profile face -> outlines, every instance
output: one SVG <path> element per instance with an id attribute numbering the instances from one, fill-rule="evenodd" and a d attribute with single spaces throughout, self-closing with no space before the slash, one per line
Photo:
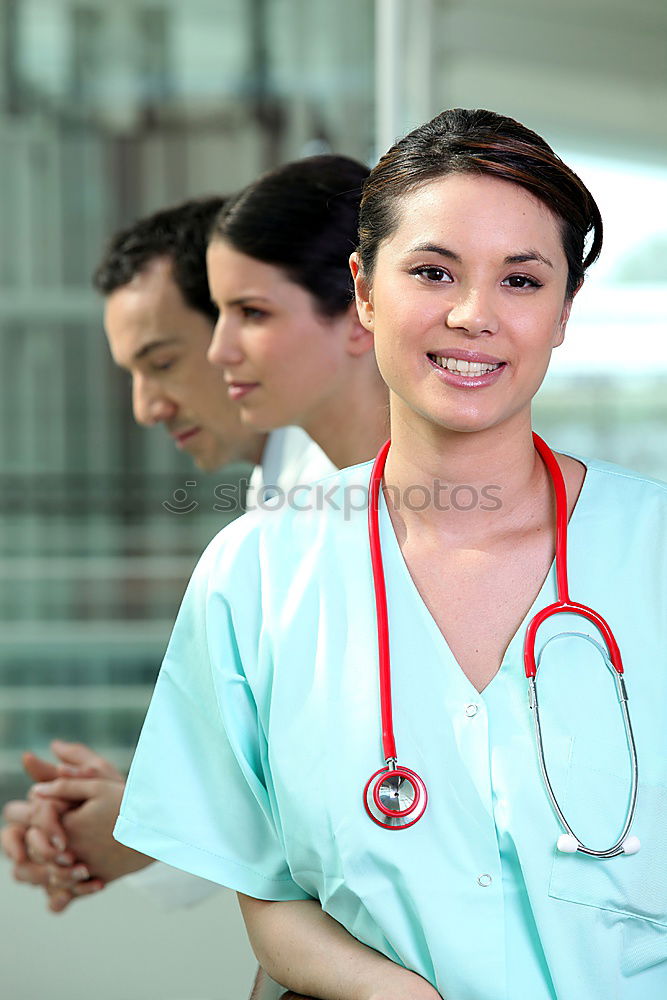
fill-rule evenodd
<path id="1" fill-rule="evenodd" d="M 202 313 L 188 306 L 173 278 L 171 262 L 168 258 L 158 258 L 128 284 L 115 290 L 105 299 L 104 324 L 110 350 L 115 362 L 129 372 L 132 378 L 133 413 L 136 421 L 145 426 L 163 423 L 178 448 L 189 453 L 198 468 L 212 471 L 243 454 L 251 439 L 227 397 L 221 374 L 206 360 L 213 329 L 213 322 Z"/>
<path id="2" fill-rule="evenodd" d="M 567 266 L 558 220 L 547 207 L 517 185 L 484 175 L 453 174 L 427 183 L 403 196 L 398 205 L 398 227 L 379 247 L 370 286 L 358 272 L 355 280 L 360 320 L 373 333 L 380 372 L 391 390 L 392 414 L 420 424 L 423 420 L 446 429 L 470 432 L 529 416 L 531 402 L 546 373 L 552 349 L 562 342 L 571 303 L 565 301 Z"/>
<path id="3" fill-rule="evenodd" d="M 265 431 L 292 424 L 312 429 L 327 402 L 334 399 L 342 376 L 345 348 L 342 332 L 345 319 L 324 317 L 317 309 L 315 301 L 308 291 L 289 279 L 281 268 L 260 261 L 241 253 L 222 240 L 215 239 L 207 252 L 207 269 L 212 298 L 220 311 L 208 359 L 223 371 L 229 397 L 238 405 L 243 422 L 254 429 Z"/>

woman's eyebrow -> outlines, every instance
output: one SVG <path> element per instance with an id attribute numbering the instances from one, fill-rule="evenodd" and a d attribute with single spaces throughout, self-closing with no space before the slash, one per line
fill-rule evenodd
<path id="1" fill-rule="evenodd" d="M 504 262 L 506 264 L 521 263 L 537 260 L 545 264 L 553 269 L 553 265 L 551 261 L 538 251 L 534 249 L 530 249 L 522 253 L 507 256 Z"/>
<path id="2" fill-rule="evenodd" d="M 457 262 L 461 264 L 462 260 L 461 257 L 453 251 L 435 244 L 423 243 L 413 247 L 408 251 L 409 253 L 420 252 L 425 252 L 434 253 Z"/>
<path id="3" fill-rule="evenodd" d="M 265 296 L 249 293 L 232 299 L 226 300 L 226 304 L 228 307 L 233 306 L 242 306 L 247 304 L 250 302 L 255 302 L 260 301 L 268 303 L 270 300 Z"/>

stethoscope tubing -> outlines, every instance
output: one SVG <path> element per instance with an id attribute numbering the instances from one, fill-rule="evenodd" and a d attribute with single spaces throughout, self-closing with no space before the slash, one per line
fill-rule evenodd
<path id="1" fill-rule="evenodd" d="M 533 715 L 536 747 L 540 771 L 551 804 L 570 842 L 568 846 L 558 848 L 602 859 L 612 858 L 624 853 L 635 853 L 639 848 L 639 840 L 628 837 L 636 811 L 638 788 L 638 768 L 636 746 L 628 708 L 628 699 L 620 651 L 610 627 L 600 614 L 587 606 L 569 599 L 567 561 L 568 509 L 565 482 L 556 458 L 548 446 L 537 434 L 533 433 L 533 442 L 548 471 L 555 495 L 556 519 L 556 557 L 557 601 L 538 612 L 528 625 L 524 642 L 524 667 L 528 683 L 529 705 Z M 631 784 L 628 807 L 621 834 L 612 846 L 604 850 L 596 850 L 586 846 L 577 836 L 565 817 L 553 787 L 546 764 L 537 690 L 538 662 L 535 657 L 535 643 L 538 629 L 548 618 L 565 613 L 581 615 L 596 627 L 604 641 L 608 656 L 597 641 L 586 635 L 575 633 L 595 644 L 612 672 L 622 713 L 631 764 Z M 416 772 L 398 764 L 393 724 L 388 607 L 379 528 L 379 499 L 384 469 L 391 442 L 387 441 L 380 450 L 373 464 L 370 480 L 368 515 L 369 544 L 376 608 L 382 741 L 385 766 L 372 774 L 364 789 L 364 805 L 369 816 L 377 824 L 387 829 L 405 829 L 418 821 L 425 811 L 428 798 L 425 784 Z M 405 796 L 409 804 L 402 808 L 388 806 L 386 802 L 399 802 L 403 784 L 413 794 Z"/>
<path id="2" fill-rule="evenodd" d="M 624 844 L 628 837 L 635 816 L 638 790 L 638 765 L 635 741 L 627 704 L 627 696 L 623 679 L 615 673 L 617 688 L 631 760 L 631 785 L 628 808 L 623 828 L 617 840 L 611 847 L 604 850 L 597 850 L 586 846 L 570 825 L 560 805 L 550 779 L 546 763 L 536 685 L 536 678 L 529 678 L 529 703 L 533 713 L 535 737 L 538 751 L 538 759 L 541 775 L 552 806 L 567 834 L 577 842 L 577 852 L 602 859 L 615 857 L 625 853 Z"/>
<path id="3" fill-rule="evenodd" d="M 383 755 L 387 766 L 396 766 L 397 759 L 393 723 L 389 633 L 386 587 L 379 533 L 379 497 L 382 481 L 382 475 L 391 443 L 389 439 L 381 448 L 374 462 L 371 475 L 368 515 L 370 553 L 375 593 L 378 646 Z"/>

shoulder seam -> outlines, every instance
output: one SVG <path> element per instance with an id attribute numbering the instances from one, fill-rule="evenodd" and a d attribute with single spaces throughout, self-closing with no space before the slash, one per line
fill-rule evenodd
<path id="1" fill-rule="evenodd" d="M 595 471 L 620 478 L 635 482 L 653 486 L 662 492 L 667 494 L 667 483 L 631 471 L 618 468 L 611 468 L 598 465 Z"/>

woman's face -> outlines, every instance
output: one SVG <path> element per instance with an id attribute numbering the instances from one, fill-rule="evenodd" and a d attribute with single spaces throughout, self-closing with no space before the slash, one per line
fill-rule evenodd
<path id="1" fill-rule="evenodd" d="M 483 175 L 455 174 L 427 183 L 404 196 L 398 205 L 399 223 L 394 233 L 380 245 L 370 287 L 353 263 L 361 322 L 373 331 L 380 372 L 392 391 L 392 418 L 420 419 L 457 431 L 484 430 L 530 409 L 530 403 L 545 375 L 553 348 L 562 342 L 571 302 L 565 302 L 567 267 L 558 221 L 549 209 L 517 185 Z"/>
<path id="2" fill-rule="evenodd" d="M 219 309 L 219 317 L 208 355 L 209 361 L 222 369 L 230 398 L 238 403 L 243 423 L 258 430 L 268 430 L 290 424 L 308 427 L 319 407 L 326 404 L 336 394 L 345 356 L 345 340 L 343 332 L 347 317 L 331 319 L 320 314 L 310 293 L 289 279 L 281 268 L 258 261 L 239 252 L 222 240 L 213 240 L 207 252 L 207 269 L 212 298 Z"/>

